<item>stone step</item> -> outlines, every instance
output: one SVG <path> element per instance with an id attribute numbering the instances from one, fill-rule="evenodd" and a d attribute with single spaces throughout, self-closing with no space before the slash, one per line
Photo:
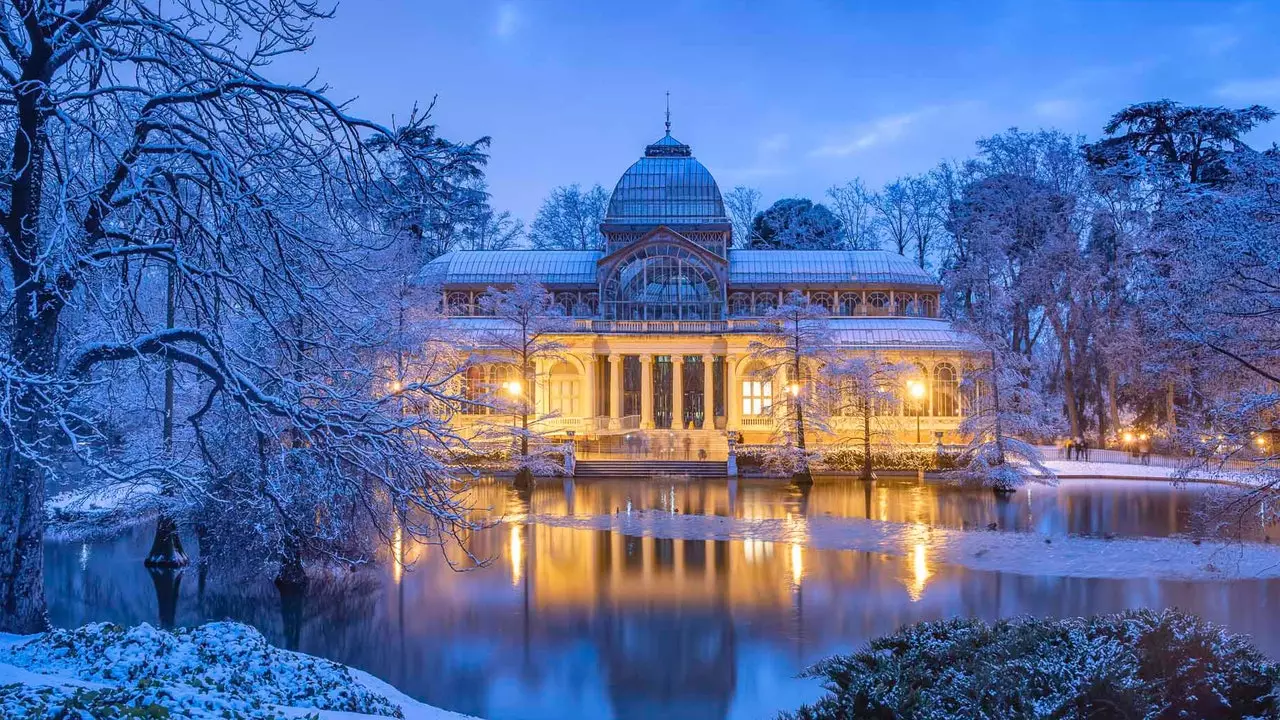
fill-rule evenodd
<path id="1" fill-rule="evenodd" d="M 662 475 L 686 475 L 696 477 L 723 477 L 726 473 L 726 463 L 722 461 L 657 461 L 645 460 L 641 461 L 619 460 L 578 461 L 575 470 L 575 477 L 640 477 Z"/>

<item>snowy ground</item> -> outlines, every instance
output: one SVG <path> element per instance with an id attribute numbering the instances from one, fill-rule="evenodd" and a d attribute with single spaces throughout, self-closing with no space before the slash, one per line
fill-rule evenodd
<path id="1" fill-rule="evenodd" d="M 526 521 L 551 526 L 614 531 L 626 534 L 661 538 L 757 541 L 794 544 L 817 549 L 866 551 L 903 556 L 925 553 L 929 561 L 984 570 L 1019 574 L 1091 578 L 1132 578 L 1210 580 L 1234 578 L 1280 578 L 1280 546 L 1253 543 L 1233 544 L 1202 542 L 1177 538 L 1125 538 L 1109 539 L 1075 536 L 1045 536 L 1031 533 L 959 530 L 916 524 L 833 518 L 750 519 L 674 514 L 658 510 L 608 516 L 578 517 L 555 515 L 532 515 Z"/>
<path id="2" fill-rule="evenodd" d="M 323 720 L 349 720 L 390 717 L 412 720 L 464 720 L 468 717 L 422 704 L 372 676 L 331 661 L 271 647 L 253 627 L 225 622 L 166 632 L 145 624 L 126 629 L 101 622 L 73 630 L 58 630 L 35 636 L 0 635 L 0 717 L 135 717 L 162 717 L 202 719 L 240 718 L 261 719 L 313 717 Z M 145 711 L 156 706 L 166 709 L 167 715 Z"/>

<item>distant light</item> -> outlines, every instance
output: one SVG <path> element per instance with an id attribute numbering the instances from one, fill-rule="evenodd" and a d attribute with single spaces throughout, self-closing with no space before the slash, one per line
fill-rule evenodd
<path id="1" fill-rule="evenodd" d="M 922 399 L 925 395 L 925 389 L 924 384 L 918 381 L 912 380 L 907 383 L 908 392 L 914 399 Z"/>
<path id="2" fill-rule="evenodd" d="M 1130 432 L 1125 432 L 1123 435 L 1123 441 L 1126 443 L 1131 443 L 1135 440 L 1134 435 Z"/>
<path id="3" fill-rule="evenodd" d="M 800 390 L 800 386 L 795 383 L 791 383 L 788 389 L 792 396 L 798 396 Z"/>
<path id="4" fill-rule="evenodd" d="M 522 385 L 520 381 L 511 381 L 503 384 L 503 386 L 511 395 L 519 395 L 522 389 Z"/>
<path id="5" fill-rule="evenodd" d="M 401 391 L 403 387 L 402 383 L 399 381 L 392 381 L 390 385 L 391 391 L 397 393 Z"/>
<path id="6" fill-rule="evenodd" d="M 1265 447 L 1266 443 L 1266 438 L 1262 435 L 1258 435 L 1255 439 L 1256 444 L 1260 447 Z"/>

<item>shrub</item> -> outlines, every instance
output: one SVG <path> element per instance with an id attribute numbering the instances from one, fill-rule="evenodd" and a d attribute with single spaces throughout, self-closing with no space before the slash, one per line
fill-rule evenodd
<path id="1" fill-rule="evenodd" d="M 916 624 L 874 641 L 856 654 L 832 657 L 808 669 L 803 676 L 824 678 L 825 695 L 813 704 L 780 716 L 797 720 L 825 720 L 865 718 L 913 720 L 1035 718 L 1073 720 L 1208 718 L 1280 718 L 1280 669 L 1243 638 L 1190 615 L 1174 611 L 1135 610 L 1111 615 L 1060 620 L 1008 619 L 989 625 L 977 619 L 957 619 Z"/>

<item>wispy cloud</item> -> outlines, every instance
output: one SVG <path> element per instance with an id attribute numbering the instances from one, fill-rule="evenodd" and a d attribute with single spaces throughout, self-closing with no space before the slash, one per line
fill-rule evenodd
<path id="1" fill-rule="evenodd" d="M 858 125 L 846 136 L 834 139 L 814 149 L 809 155 L 817 157 L 844 157 L 895 141 L 902 137 L 910 126 L 927 116 L 936 113 L 938 108 L 926 108 L 914 112 L 884 116 Z"/>
<path id="2" fill-rule="evenodd" d="M 1073 119 L 1079 115 L 1080 105 L 1076 100 L 1063 98 L 1052 98 L 1036 102 L 1031 109 L 1033 114 L 1042 119 L 1054 122 L 1060 122 Z"/>
<path id="3" fill-rule="evenodd" d="M 1208 55 L 1214 56 L 1222 54 L 1239 44 L 1241 40 L 1241 33 L 1234 25 L 1223 23 L 1202 25 L 1192 27 L 1190 31 L 1193 47 Z"/>
<path id="4" fill-rule="evenodd" d="M 1227 100 L 1245 102 L 1258 102 L 1273 99 L 1280 98 L 1280 76 L 1267 78 L 1241 79 L 1227 82 L 1218 87 L 1216 91 L 1217 95 Z"/>
<path id="5" fill-rule="evenodd" d="M 505 2 L 499 5 L 493 33 L 499 38 L 506 39 L 514 36 L 521 24 L 521 15 L 518 6 L 513 2 Z"/>
<path id="6" fill-rule="evenodd" d="M 791 146 L 791 136 L 783 131 L 761 138 L 756 144 L 756 154 L 753 162 L 747 167 L 726 169 L 724 173 L 727 177 L 733 177 L 741 181 L 753 180 L 785 174 L 794 170 L 786 164 L 787 152 Z"/>

